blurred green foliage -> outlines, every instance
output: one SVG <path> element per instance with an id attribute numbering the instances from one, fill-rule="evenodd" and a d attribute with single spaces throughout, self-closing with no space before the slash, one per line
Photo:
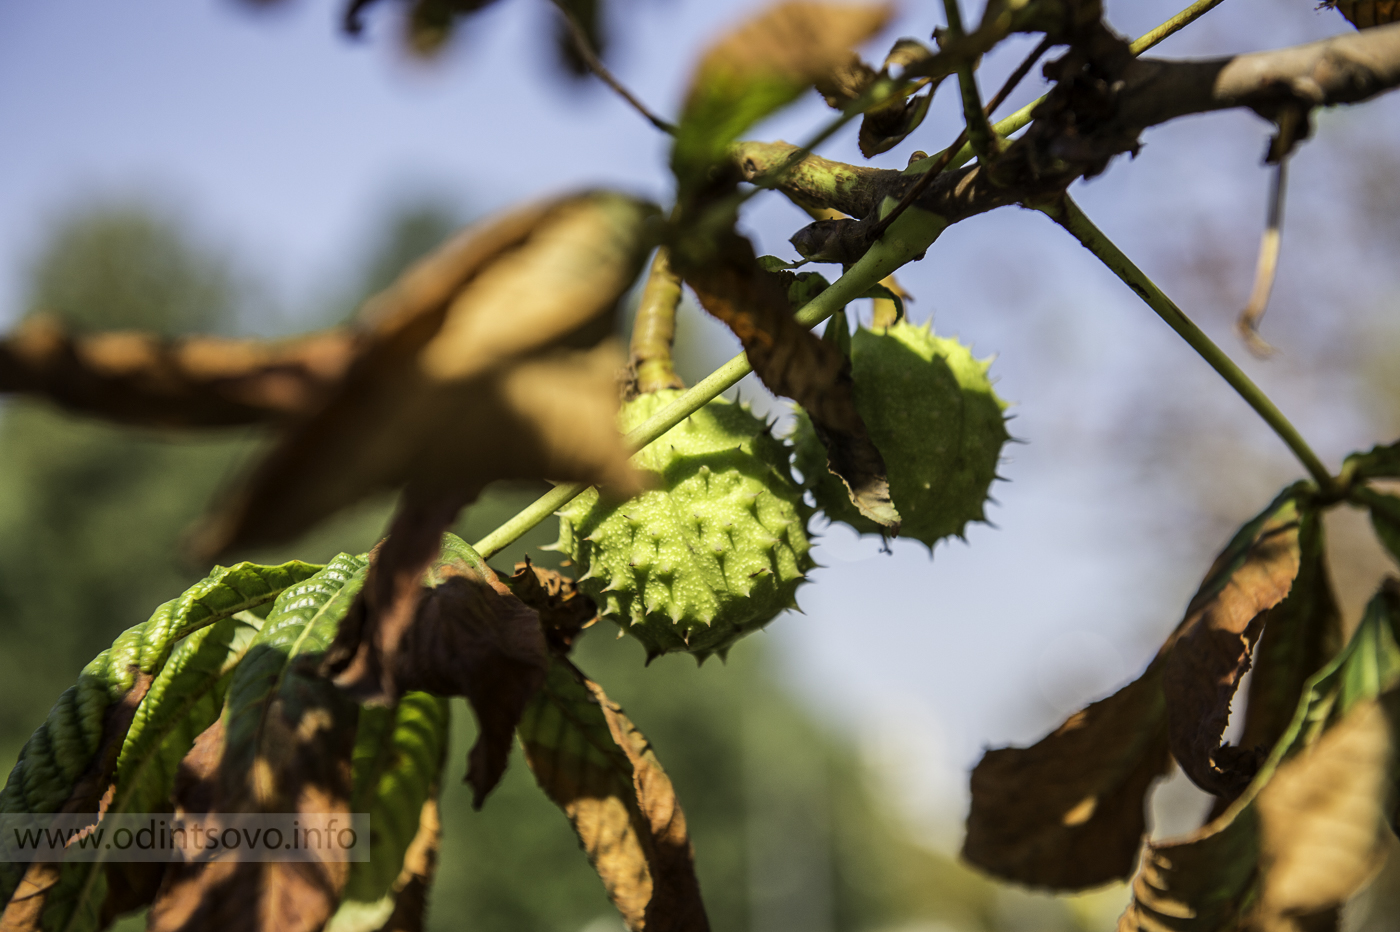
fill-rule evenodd
<path id="1" fill-rule="evenodd" d="M 646 666 L 639 645 L 603 623 L 581 640 L 576 661 L 623 705 L 653 743 L 685 806 L 713 928 L 727 932 L 833 932 L 892 928 L 1055 932 L 1083 927 L 1065 904 L 1004 893 L 955 862 L 911 843 L 868 778 L 851 743 L 823 727 L 776 682 L 766 633 L 744 641 L 725 664 L 672 656 Z M 181 537 L 220 486 L 256 451 L 257 431 L 178 436 L 125 430 L 64 414 L 41 402 L 12 398 L 0 416 L 0 750 L 11 758 L 83 664 L 126 628 L 204 573 L 179 559 Z M 537 789 L 518 752 L 503 783 L 477 813 L 460 779 L 475 729 L 465 704 L 454 700 L 454 735 L 443 802 L 445 838 L 430 914 L 430 929 L 481 932 L 601 932 L 622 928 L 563 816 Z M 30 305 L 82 329 L 141 328 L 167 333 L 236 328 L 240 295 L 220 258 L 194 248 L 177 223 L 138 207 L 125 206 L 66 217 L 34 268 Z M 382 286 L 455 227 L 452 217 L 428 206 L 400 212 L 365 262 L 365 276 L 347 289 L 359 298 Z M 338 550 L 367 550 L 380 534 L 391 503 L 381 499 L 341 517 L 295 545 L 252 557 L 324 560 Z M 538 486 L 494 487 L 456 527 L 470 541 L 481 536 L 542 491 Z M 527 552 L 544 565 L 558 566 L 559 556 L 537 550 L 558 533 L 551 520 L 494 561 L 504 571 Z"/>

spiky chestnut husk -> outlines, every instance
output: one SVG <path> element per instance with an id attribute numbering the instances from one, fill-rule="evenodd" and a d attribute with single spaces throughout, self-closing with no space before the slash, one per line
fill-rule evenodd
<path id="1" fill-rule="evenodd" d="M 599 605 L 601 613 L 644 644 L 649 658 L 672 651 L 689 651 L 702 660 L 713 652 L 723 655 L 738 638 L 767 624 L 782 610 L 795 607 L 795 592 L 813 563 L 805 527 L 812 513 L 790 473 L 790 449 L 744 406 L 716 398 L 641 452 L 636 465 L 655 474 L 657 488 L 619 504 L 601 501 L 596 490 L 589 490 L 560 512 L 561 537 L 558 546 L 583 569 L 578 586 Z M 681 392 L 668 390 L 644 394 L 624 405 L 620 415 L 622 430 L 630 430 L 676 399 Z"/>
<path id="2" fill-rule="evenodd" d="M 901 517 L 899 536 L 917 539 L 929 546 L 950 535 L 962 536 L 968 521 L 985 521 L 984 507 L 1003 444 L 1010 438 L 1004 426 L 1006 404 L 996 396 L 987 375 L 991 360 L 979 361 L 957 340 L 934 336 L 928 323 L 921 327 L 903 321 L 877 331 L 859 327 L 850 342 L 856 406 L 885 462 L 893 502 Z M 858 513 L 842 483 L 826 469 L 826 454 L 805 413 L 799 413 L 793 437 L 796 448 L 796 464 L 820 509 L 833 521 L 844 522 L 862 533 L 879 534 L 883 528 Z"/>

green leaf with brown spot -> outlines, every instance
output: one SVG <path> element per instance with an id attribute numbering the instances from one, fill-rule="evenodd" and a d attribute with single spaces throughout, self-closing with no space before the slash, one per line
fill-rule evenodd
<path id="1" fill-rule="evenodd" d="M 600 688 L 565 659 L 553 658 L 547 679 L 522 718 L 518 731 L 529 762 L 542 789 L 567 815 L 591 864 L 631 932 L 708 932 L 709 927 L 694 870 L 693 855 L 684 816 L 672 786 L 647 740 Z"/>
<path id="2" fill-rule="evenodd" d="M 234 674 L 224 716 L 202 733 L 181 765 L 175 793 L 178 813 L 350 813 L 352 762 L 358 707 L 316 671 L 318 657 L 329 645 L 364 580 L 366 558 L 341 553 L 318 574 L 282 593 Z M 216 928 L 228 932 L 310 932 L 321 929 L 334 912 L 348 878 L 349 863 L 331 860 L 263 863 L 220 859 L 212 863 L 172 864 L 148 917 L 151 932 Z"/>

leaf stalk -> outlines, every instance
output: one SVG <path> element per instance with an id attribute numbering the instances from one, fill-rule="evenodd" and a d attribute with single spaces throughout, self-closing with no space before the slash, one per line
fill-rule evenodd
<path id="1" fill-rule="evenodd" d="M 1066 195 L 1055 203 L 1034 205 L 1064 228 L 1120 278 L 1224 379 L 1260 416 L 1296 456 L 1325 495 L 1335 493 L 1336 482 L 1321 460 L 1291 423 L 1261 389 L 1144 273 L 1100 230 L 1092 223 L 1072 199 Z"/>
<path id="2" fill-rule="evenodd" d="M 637 393 L 645 393 L 686 387 L 674 368 L 672 351 L 675 332 L 677 308 L 681 298 L 681 281 L 671 268 L 667 248 L 661 247 L 656 252 L 635 314 L 630 348 L 631 364 Z"/>

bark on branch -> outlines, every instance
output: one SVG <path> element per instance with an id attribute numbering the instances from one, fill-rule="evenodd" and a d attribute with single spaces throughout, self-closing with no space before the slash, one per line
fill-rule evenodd
<path id="1" fill-rule="evenodd" d="M 1036 110 L 1029 131 L 987 163 L 942 173 L 911 204 L 952 223 L 1004 205 L 1041 203 L 1062 193 L 1076 179 L 1100 173 L 1114 155 L 1136 150 L 1140 133 L 1146 128 L 1188 114 L 1245 106 L 1273 120 L 1287 111 L 1305 114 L 1315 107 L 1359 102 L 1400 85 L 1400 23 L 1295 47 L 1199 62 L 1134 59 L 1127 43 L 1099 25 L 1092 28 L 1060 59 L 1045 68 L 1058 83 Z M 734 157 L 746 181 L 766 180 L 803 208 L 831 208 L 858 219 L 815 222 L 792 239 L 804 256 L 824 261 L 854 262 L 871 244 L 875 222 L 916 183 L 920 175 L 848 165 L 811 155 L 775 181 L 763 178 L 783 166 L 796 147 L 783 143 L 748 143 L 735 146 Z"/>
<path id="2" fill-rule="evenodd" d="M 1145 128 L 1188 114 L 1245 106 L 1272 120 L 1284 109 L 1301 106 L 1307 108 L 1360 102 L 1400 84 L 1400 22 L 1299 46 L 1198 62 L 1137 59 L 1127 68 L 1116 123 L 1124 128 Z"/>

